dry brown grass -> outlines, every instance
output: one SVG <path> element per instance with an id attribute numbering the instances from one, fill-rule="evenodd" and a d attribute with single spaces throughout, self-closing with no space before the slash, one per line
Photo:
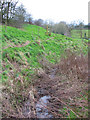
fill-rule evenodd
<path id="1" fill-rule="evenodd" d="M 54 112 L 55 112 L 54 109 L 58 111 L 57 114 L 61 108 L 60 105 L 61 103 L 62 105 L 62 106 L 67 108 L 70 111 L 71 107 L 72 109 L 73 113 L 76 113 L 76 116 L 79 117 L 87 117 L 87 111 L 89 110 L 84 107 L 88 107 L 88 99 L 87 101 L 88 93 L 88 58 L 87 56 L 83 56 L 82 54 L 78 56 L 73 53 L 72 53 L 69 51 L 67 51 L 67 58 L 62 58 L 59 64 L 53 66 L 52 68 L 57 70 L 56 71 L 54 77 L 55 78 L 50 78 L 50 69 L 49 68 L 47 73 L 47 68 L 49 67 L 46 67 L 46 73 L 43 73 L 43 75 L 41 75 L 41 78 L 38 80 L 37 87 L 39 86 L 39 89 L 45 89 L 46 91 L 45 95 L 46 94 L 51 95 L 53 100 L 54 97 L 55 99 L 54 101 L 52 100 L 51 105 Z M 66 115 L 61 114 L 63 115 L 60 117 L 65 117 L 69 114 L 68 111 Z M 79 109 L 81 106 L 81 110 Z M 45 62 L 44 65 L 42 64 L 44 66 L 45 66 Z M 82 92 L 82 97 L 81 95 Z M 58 114 L 57 116 L 59 117 Z M 49 74 L 47 74 L 48 72 Z M 40 77 L 40 75 L 38 76 Z M 68 106 L 72 106 L 70 107 Z"/>
<path id="2" fill-rule="evenodd" d="M 28 117 L 30 118 L 32 117 L 36 117 L 36 113 L 34 112 L 32 114 L 32 109 L 33 107 L 33 112 L 35 109 L 35 104 L 39 99 L 42 96 L 46 95 L 50 95 L 51 97 L 50 103 L 49 104 L 47 108 L 53 115 L 55 118 L 60 117 L 64 118 L 70 115 L 70 111 L 71 111 L 77 116 L 75 117 L 80 117 L 84 118 L 89 116 L 87 114 L 88 110 L 88 109 L 85 108 L 88 106 L 88 99 L 87 101 L 88 93 L 88 57 L 86 56 L 81 55 L 77 56 L 76 54 L 72 53 L 69 51 L 67 51 L 67 56 L 66 58 L 62 58 L 59 63 L 55 65 L 49 64 L 49 62 L 45 59 L 41 60 L 43 61 L 39 61 L 41 65 L 42 63 L 42 69 L 37 69 L 36 71 L 36 75 L 32 77 L 32 81 L 33 79 L 34 81 L 33 85 L 29 85 L 26 89 L 26 81 L 22 78 L 24 77 L 19 76 L 19 78 L 15 78 L 14 73 L 9 75 L 10 76 L 10 80 L 8 81 L 6 86 L 3 90 L 2 109 L 3 117 L 10 117 L 25 118 L 25 116 L 23 113 L 23 108 L 25 101 L 31 99 L 30 101 L 33 101 L 33 105 L 32 106 L 32 102 L 30 102 L 30 108 L 31 112 Z M 40 90 L 44 90 L 44 92 L 42 95 L 37 93 Z M 66 113 L 62 112 L 65 107 L 66 109 Z M 31 97 L 30 93 L 34 93 L 33 94 L 33 97 Z M 32 90 L 32 86 L 33 86 L 34 90 Z M 53 77 L 50 76 L 53 75 Z"/>

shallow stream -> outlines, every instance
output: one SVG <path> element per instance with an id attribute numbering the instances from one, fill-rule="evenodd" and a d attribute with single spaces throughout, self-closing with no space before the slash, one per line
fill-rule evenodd
<path id="1" fill-rule="evenodd" d="M 53 118 L 53 115 L 50 113 L 49 112 L 47 108 L 49 104 L 49 100 L 51 99 L 51 96 L 44 96 L 40 98 L 36 105 L 36 110 L 37 118 Z M 53 79 L 54 79 L 57 68 L 56 69 L 52 69 L 52 70 L 49 75 L 50 78 Z M 39 95 L 40 94 L 44 93 L 44 90 L 43 89 L 39 91 Z"/>
<path id="2" fill-rule="evenodd" d="M 47 95 L 44 94 L 44 92 L 45 94 L 45 90 L 40 88 L 38 91 L 38 94 L 41 95 L 43 94 L 43 95 L 41 98 L 40 96 L 40 98 L 35 105 L 36 110 L 36 114 L 37 118 L 53 118 L 53 116 L 48 110 L 49 101 L 51 98 L 51 96 Z M 26 116 L 30 116 L 31 110 L 29 108 L 31 107 L 29 107 L 31 103 L 30 103 L 29 99 L 25 104 L 26 104 L 26 107 L 23 108 L 25 108 L 24 111 L 24 115 Z M 54 69 L 50 72 L 49 77 L 52 79 L 54 79 L 56 71 L 56 69 Z"/>
<path id="3" fill-rule="evenodd" d="M 36 105 L 36 110 L 37 118 L 53 118 L 53 117 L 49 112 L 47 108 L 47 107 L 49 103 L 49 99 L 52 97 L 48 96 L 44 96 L 40 98 Z"/>

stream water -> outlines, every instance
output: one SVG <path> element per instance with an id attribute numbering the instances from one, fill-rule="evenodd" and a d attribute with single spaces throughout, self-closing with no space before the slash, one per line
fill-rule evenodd
<path id="1" fill-rule="evenodd" d="M 49 100 L 51 99 L 51 96 L 44 95 L 45 90 L 43 89 L 39 89 L 38 92 L 39 95 L 43 94 L 43 96 L 37 101 L 36 106 L 36 114 L 37 118 L 53 118 L 53 115 L 50 113 L 49 112 L 47 108 L 49 104 Z M 26 116 L 30 116 L 30 111 L 29 107 L 30 105 L 30 101 L 27 101 L 26 103 L 26 107 L 25 108 L 27 109 L 24 109 L 24 115 Z M 52 79 L 55 77 L 56 69 L 54 69 L 50 72 L 49 77 Z"/>
<path id="2" fill-rule="evenodd" d="M 52 97 L 48 96 L 44 96 L 40 98 L 36 105 L 36 110 L 37 118 L 53 118 L 53 117 L 49 112 L 47 108 L 47 106 L 49 103 L 49 101 L 48 100 Z"/>
<path id="3" fill-rule="evenodd" d="M 53 118 L 53 115 L 50 113 L 49 112 L 47 108 L 47 107 L 49 103 L 50 98 L 51 100 L 51 96 L 44 96 L 40 98 L 36 105 L 36 110 L 37 118 Z M 49 74 L 49 77 L 52 79 L 54 79 L 57 68 L 56 69 L 52 69 Z M 40 93 L 38 94 L 42 94 L 43 91 L 44 93 L 44 90 L 42 90 L 38 92 Z M 41 91 L 42 91 L 42 92 L 41 93 Z"/>

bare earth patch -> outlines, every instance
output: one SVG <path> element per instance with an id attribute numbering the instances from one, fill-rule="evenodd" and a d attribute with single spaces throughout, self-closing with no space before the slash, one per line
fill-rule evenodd
<path id="1" fill-rule="evenodd" d="M 29 44 L 31 42 L 29 41 L 25 41 L 27 42 L 21 45 L 15 45 L 12 43 L 13 44 L 9 43 L 9 45 L 2 49 L 7 49 L 9 47 L 13 47 L 11 48 L 16 47 L 23 47 Z"/>

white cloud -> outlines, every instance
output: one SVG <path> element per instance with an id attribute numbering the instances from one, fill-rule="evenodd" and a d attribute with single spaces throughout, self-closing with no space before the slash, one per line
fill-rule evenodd
<path id="1" fill-rule="evenodd" d="M 88 0 L 20 0 L 18 1 L 22 2 L 27 9 L 29 13 L 30 12 L 32 14 L 35 19 L 36 19 L 40 18 L 45 20 L 46 19 L 51 19 L 55 21 L 56 22 L 63 21 L 61 20 L 69 22 L 80 19 L 80 20 L 84 20 L 84 21 L 87 25 L 88 21 Z"/>

